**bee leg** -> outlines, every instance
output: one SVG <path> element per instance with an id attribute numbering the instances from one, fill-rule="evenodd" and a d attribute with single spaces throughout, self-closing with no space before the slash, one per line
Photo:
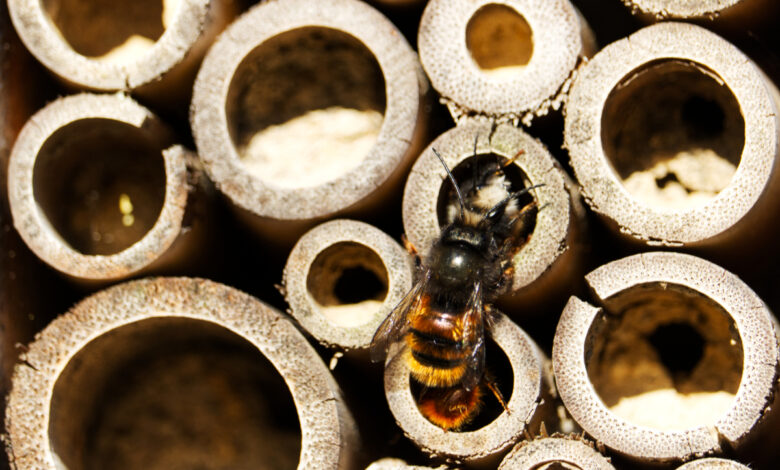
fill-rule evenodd
<path id="1" fill-rule="evenodd" d="M 505 168 L 509 166 L 521 155 L 525 153 L 525 149 L 520 149 L 511 159 L 507 159 L 507 160 L 501 167 Z"/>
<path id="2" fill-rule="evenodd" d="M 482 380 L 484 384 L 494 395 L 499 403 L 506 412 L 507 414 L 511 414 L 503 397 L 501 393 L 496 384 L 495 379 L 490 373 L 486 371 L 484 375 Z"/>
<path id="3" fill-rule="evenodd" d="M 416 248 L 412 243 L 413 242 L 409 241 L 405 234 L 401 235 L 402 242 L 404 247 L 407 251 L 409 253 L 417 258 L 419 258 L 419 256 L 418 252 Z"/>

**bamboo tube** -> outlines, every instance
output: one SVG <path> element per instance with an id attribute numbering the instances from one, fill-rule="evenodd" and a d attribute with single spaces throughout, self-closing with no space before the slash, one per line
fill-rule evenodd
<path id="1" fill-rule="evenodd" d="M 468 177 L 472 172 L 459 172 L 459 166 L 473 161 L 476 140 L 476 155 L 480 158 L 491 155 L 514 160 L 507 171 L 515 190 L 532 185 L 544 184 L 532 192 L 539 206 L 544 208 L 537 214 L 532 234 L 514 258 L 514 275 L 508 295 L 502 300 L 509 306 L 523 305 L 528 311 L 572 291 L 565 291 L 580 279 L 583 273 L 582 262 L 583 254 L 581 232 L 584 214 L 577 197 L 570 192 L 572 186 L 558 164 L 542 144 L 524 132 L 508 124 L 500 125 L 493 130 L 489 123 L 468 120 L 439 136 L 426 148 L 412 168 L 406 184 L 402 206 L 404 227 L 407 238 L 424 257 L 444 225 L 444 195 L 452 189 L 444 168 L 433 152 L 435 148 L 442 156 L 447 166 L 455 172 L 456 180 L 463 174 Z"/>
<path id="2" fill-rule="evenodd" d="M 626 458 L 632 464 L 680 461 L 698 455 L 722 452 L 725 447 L 752 461 L 758 454 L 747 455 L 751 447 L 761 453 L 768 449 L 757 444 L 768 438 L 777 419 L 771 397 L 775 394 L 778 365 L 778 343 L 771 313 L 751 289 L 731 273 L 703 259 L 679 253 L 655 252 L 627 257 L 602 266 L 585 277 L 594 295 L 595 306 L 572 296 L 562 314 L 553 344 L 553 368 L 562 399 L 568 410 L 585 432 Z"/>
<path id="3" fill-rule="evenodd" d="M 340 219 L 321 224 L 303 235 L 291 251 L 284 270 L 283 282 L 286 299 L 290 306 L 292 315 L 306 331 L 324 345 L 344 349 L 360 349 L 368 347 L 378 326 L 411 289 L 414 271 L 412 259 L 404 249 L 385 233 L 370 225 L 356 221 Z"/>
<path id="4" fill-rule="evenodd" d="M 596 450 L 592 444 L 578 436 L 553 435 L 548 437 L 543 437 L 518 443 L 499 465 L 499 470 L 550 470 L 554 469 L 571 470 L 615 470 L 609 459 Z"/>
<path id="5" fill-rule="evenodd" d="M 336 384 L 321 359 L 290 321 L 276 310 L 235 289 L 205 280 L 181 278 L 161 278 L 124 283 L 93 295 L 50 324 L 33 342 L 17 367 L 5 415 L 14 469 L 148 468 L 159 469 L 206 467 L 254 468 L 266 466 L 307 469 L 352 468 L 360 448 L 358 434 Z"/>
<path id="6" fill-rule="evenodd" d="M 410 465 L 400 459 L 392 458 L 382 458 L 370 464 L 365 470 L 445 470 L 448 468 L 444 465 L 433 467 Z"/>
<path id="7" fill-rule="evenodd" d="M 8 8 L 14 26 L 25 45 L 40 62 L 71 88 L 97 91 L 134 91 L 145 98 L 170 108 L 188 101 L 194 76 L 206 49 L 216 35 L 235 15 L 236 6 L 232 0 L 168 0 L 137 2 L 120 2 L 104 1 L 82 2 L 75 0 L 8 0 Z"/>
<path id="8" fill-rule="evenodd" d="M 679 23 L 662 23 L 643 29 L 602 49 L 582 70 L 568 97 L 565 125 L 565 141 L 576 176 L 592 209 L 605 219 L 612 230 L 628 236 L 633 241 L 651 245 L 694 246 L 722 256 L 740 257 L 735 253 L 773 244 L 775 209 L 778 199 L 778 173 L 774 165 L 778 147 L 778 91 L 752 62 L 729 43 L 701 27 Z"/>
<path id="9" fill-rule="evenodd" d="M 11 153 L 8 172 L 9 200 L 15 226 L 30 249 L 46 263 L 69 276 L 79 279 L 102 280 L 116 279 L 189 262 L 187 254 L 202 242 L 205 230 L 200 222 L 189 221 L 188 204 L 201 198 L 187 193 L 205 191 L 206 179 L 189 180 L 188 166 L 197 165 L 195 157 L 180 146 L 172 145 L 173 138 L 168 128 L 145 108 L 126 96 L 81 94 L 56 100 L 35 114 L 22 129 Z"/>
<path id="10" fill-rule="evenodd" d="M 397 354 L 389 359 L 385 371 L 385 392 L 389 407 L 397 422 L 407 436 L 421 449 L 433 458 L 442 458 L 455 463 L 465 461 L 472 465 L 496 466 L 511 445 L 523 437 L 526 432 L 535 433 L 542 425 L 554 426 L 557 421 L 553 398 L 557 395 L 549 370 L 549 363 L 532 339 L 506 316 L 499 314 L 492 330 L 492 338 L 509 361 L 509 372 L 496 373 L 499 384 L 511 382 L 511 394 L 502 389 L 509 412 L 499 410 L 500 414 L 482 427 L 461 432 L 446 431 L 428 421 L 419 411 L 411 387 L 409 370 L 403 354 Z M 499 362 L 500 350 L 488 351 L 486 361 L 488 371 Z M 487 391 L 483 401 L 495 400 Z M 480 416 L 487 411 L 481 410 Z"/>
<path id="11" fill-rule="evenodd" d="M 211 48 L 196 81 L 191 109 L 191 122 L 197 146 L 210 177 L 247 220 L 270 239 L 291 245 L 303 231 L 324 218 L 375 210 L 401 180 L 424 135 L 422 100 L 427 88 L 416 55 L 393 24 L 373 8 L 356 0 L 290 0 L 259 4 L 236 20 Z"/>
<path id="12" fill-rule="evenodd" d="M 686 463 L 676 469 L 679 470 L 749 470 L 749 467 L 738 462 L 731 460 L 716 458 L 705 458 Z"/>
<path id="13" fill-rule="evenodd" d="M 558 109 L 569 78 L 581 59 L 595 53 L 595 42 L 585 20 L 568 0 L 537 2 L 525 0 L 506 0 L 499 3 L 488 0 L 431 0 L 426 7 L 421 20 L 418 44 L 421 62 L 433 86 L 442 96 L 457 120 L 462 115 L 475 113 L 529 121 L 534 115 L 546 114 L 550 108 Z"/>
<path id="14" fill-rule="evenodd" d="M 761 11 L 773 3 L 765 0 L 698 0 L 694 2 L 683 0 L 623 0 L 627 7 L 631 9 L 635 14 L 640 13 L 659 20 L 670 18 L 692 19 L 705 18 L 721 21 L 721 17 L 725 17 L 728 21 L 729 17 L 759 16 Z"/>

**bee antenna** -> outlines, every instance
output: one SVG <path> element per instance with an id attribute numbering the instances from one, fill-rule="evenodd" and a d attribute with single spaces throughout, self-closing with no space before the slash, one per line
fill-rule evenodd
<path id="1" fill-rule="evenodd" d="M 443 158 L 435 148 L 431 149 L 438 158 L 443 166 L 456 192 L 459 201 L 460 207 L 460 218 L 462 221 L 464 217 L 465 205 L 464 199 L 460 189 L 453 175 L 448 167 L 445 162 Z"/>

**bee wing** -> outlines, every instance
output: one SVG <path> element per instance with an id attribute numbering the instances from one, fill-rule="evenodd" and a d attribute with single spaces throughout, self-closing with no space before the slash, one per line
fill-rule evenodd
<path id="1" fill-rule="evenodd" d="M 482 379 L 484 370 L 485 354 L 485 346 L 484 342 L 485 334 L 485 310 L 482 301 L 481 285 L 476 283 L 465 314 L 463 320 L 463 333 L 462 348 L 467 353 L 466 364 L 466 368 L 461 383 L 468 390 L 472 390 Z"/>
<path id="2" fill-rule="evenodd" d="M 409 324 L 407 317 L 408 313 L 415 308 L 419 302 L 425 290 L 424 288 L 430 277 L 430 271 L 425 271 L 420 279 L 379 326 L 374 335 L 370 347 L 370 356 L 372 362 L 381 362 L 386 356 L 390 346 L 403 337 L 408 330 Z"/>

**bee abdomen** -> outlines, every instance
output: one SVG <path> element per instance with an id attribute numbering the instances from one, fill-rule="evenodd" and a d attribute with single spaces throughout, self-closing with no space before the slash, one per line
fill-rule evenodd
<path id="1" fill-rule="evenodd" d="M 424 321 L 415 327 L 411 328 L 407 338 L 410 353 L 408 359 L 412 376 L 418 381 L 430 387 L 447 387 L 456 384 L 461 380 L 466 369 L 467 354 L 462 350 L 460 341 L 455 339 L 451 328 L 441 328 L 437 321 Z"/>

